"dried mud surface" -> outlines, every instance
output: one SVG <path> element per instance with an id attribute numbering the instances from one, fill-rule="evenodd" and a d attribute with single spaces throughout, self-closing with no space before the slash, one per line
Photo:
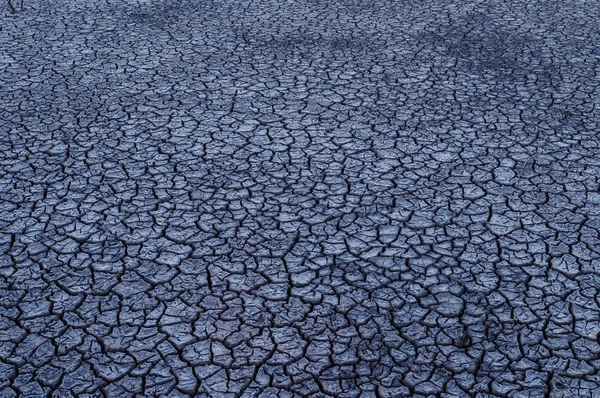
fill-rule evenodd
<path id="1" fill-rule="evenodd" d="M 489 1 L 285 0 L 141 1 L 25 0 L 25 9 L 12 14 L 3 2 L 0 11 L 0 397 L 472 397 L 600 397 L 600 78 L 600 3 L 596 1 L 520 0 Z"/>

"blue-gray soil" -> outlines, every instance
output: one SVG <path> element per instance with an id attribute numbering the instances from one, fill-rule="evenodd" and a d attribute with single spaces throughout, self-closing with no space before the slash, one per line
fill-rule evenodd
<path id="1" fill-rule="evenodd" d="M 9 397 L 473 397 L 600 397 L 600 2 L 589 0 L 428 0 L 418 1 L 364 0 L 27 0 L 12 13 L 4 1 L 0 10 L 0 398 Z"/>

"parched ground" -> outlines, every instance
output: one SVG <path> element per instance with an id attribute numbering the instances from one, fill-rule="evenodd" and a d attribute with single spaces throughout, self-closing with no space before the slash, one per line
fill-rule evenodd
<path id="1" fill-rule="evenodd" d="M 0 10 L 0 397 L 7 397 L 419 397 L 600 397 L 600 2 L 593 0 L 362 0 L 25 0 L 25 10 L 12 14 L 4 1 Z"/>

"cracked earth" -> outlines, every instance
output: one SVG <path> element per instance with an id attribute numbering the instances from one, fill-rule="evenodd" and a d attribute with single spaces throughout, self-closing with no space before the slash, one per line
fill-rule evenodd
<path id="1" fill-rule="evenodd" d="M 485 397 L 600 397 L 600 2 L 583 0 L 423 1 L 351 0 L 138 0 L 25 0 L 24 10 L 13 13 L 2 2 L 0 12 L 0 398 L 9 397 Z"/>

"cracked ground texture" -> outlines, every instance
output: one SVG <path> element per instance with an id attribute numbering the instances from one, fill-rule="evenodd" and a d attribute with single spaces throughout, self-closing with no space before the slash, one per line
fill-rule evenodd
<path id="1" fill-rule="evenodd" d="M 539 397 L 600 397 L 600 22 L 600 2 L 590 0 L 416 1 L 358 0 L 138 0 L 26 0 L 24 11 L 0 10 L 0 397 Z"/>

